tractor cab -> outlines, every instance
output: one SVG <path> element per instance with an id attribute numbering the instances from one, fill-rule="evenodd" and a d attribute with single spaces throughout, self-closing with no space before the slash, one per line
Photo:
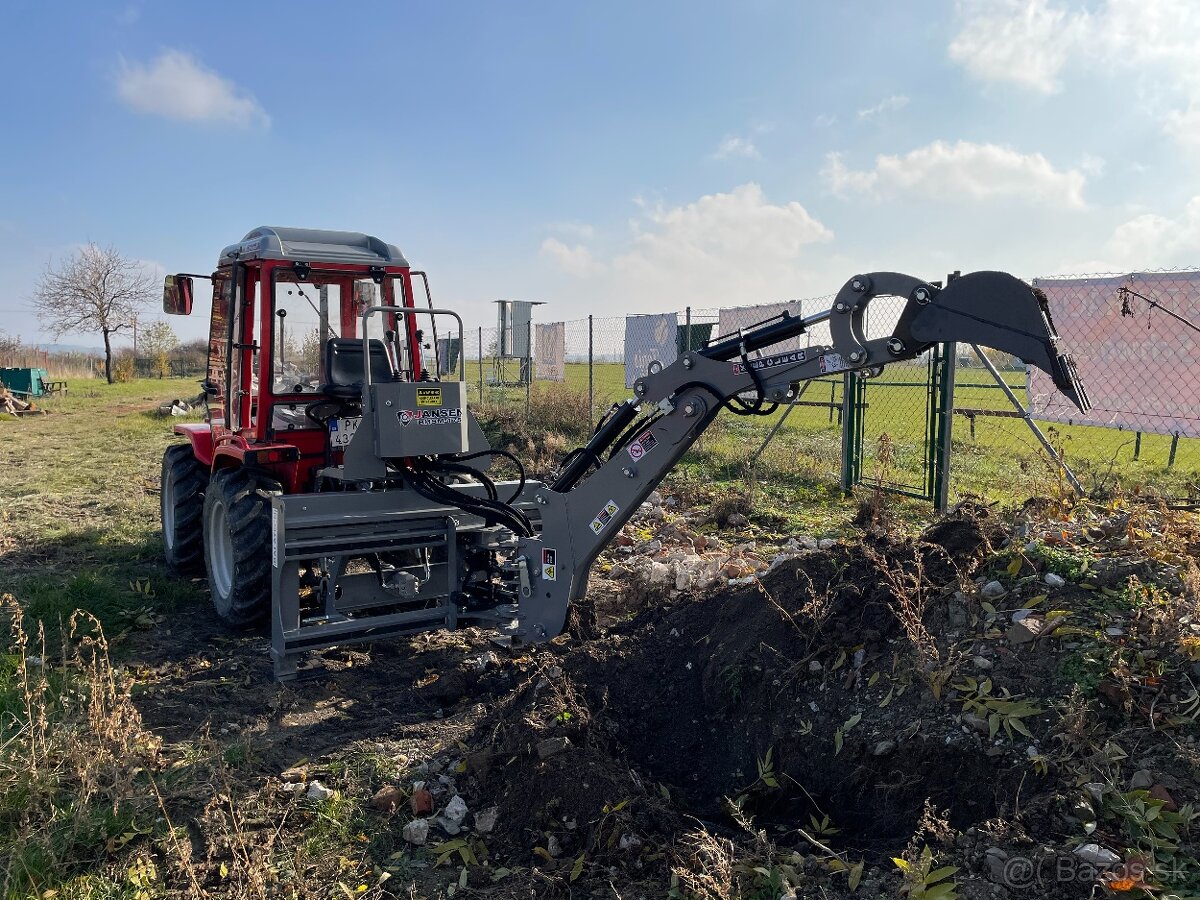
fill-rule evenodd
<path id="1" fill-rule="evenodd" d="M 432 403 L 443 391 L 428 390 L 418 397 L 415 385 L 431 387 L 463 375 L 440 371 L 436 351 L 439 329 L 455 330 L 457 315 L 433 310 L 426 274 L 413 271 L 397 247 L 365 234 L 306 229 L 263 227 L 222 250 L 212 276 L 181 274 L 166 277 L 163 309 L 170 314 L 191 314 L 196 280 L 211 280 L 212 295 L 207 372 L 203 385 L 210 411 L 207 424 L 178 426 L 192 441 L 197 457 L 213 467 L 250 465 L 268 470 L 291 493 L 322 488 L 318 481 L 344 472 L 344 455 L 363 418 L 364 385 L 390 393 L 382 402 L 407 400 L 410 413 L 447 406 Z M 447 383 L 446 389 L 465 423 L 462 389 Z M 416 307 L 414 280 L 420 280 L 424 309 Z M 464 452 L 466 443 L 441 452 Z"/>

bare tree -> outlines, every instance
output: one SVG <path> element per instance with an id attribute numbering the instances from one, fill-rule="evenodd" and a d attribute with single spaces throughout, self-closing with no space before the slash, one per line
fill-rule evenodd
<path id="1" fill-rule="evenodd" d="M 102 248 L 92 242 L 76 251 L 58 267 L 48 265 L 35 290 L 32 299 L 40 321 L 56 338 L 71 332 L 100 332 L 104 339 L 106 380 L 111 384 L 113 377 L 111 336 L 121 330 L 132 327 L 138 310 L 152 302 L 158 291 L 156 279 L 140 262 L 124 257 L 112 247 Z"/>

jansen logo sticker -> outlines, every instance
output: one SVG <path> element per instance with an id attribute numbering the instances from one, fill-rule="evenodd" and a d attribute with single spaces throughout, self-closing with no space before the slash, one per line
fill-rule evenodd
<path id="1" fill-rule="evenodd" d="M 434 409 L 402 410 L 396 413 L 401 426 L 407 426 L 415 422 L 418 426 L 457 425 L 461 423 L 461 408 L 438 408 Z"/>
<path id="2" fill-rule="evenodd" d="M 591 521 L 590 528 L 595 534 L 599 534 L 606 526 L 612 518 L 619 510 L 619 506 L 613 500 L 609 500 L 605 505 L 601 512 Z"/>
<path id="3" fill-rule="evenodd" d="M 556 549 L 552 548 L 543 548 L 542 553 L 542 578 L 545 580 L 556 581 Z"/>
<path id="4" fill-rule="evenodd" d="M 438 407 L 442 406 L 442 388 L 417 388 L 416 393 L 416 405 L 419 407 Z"/>

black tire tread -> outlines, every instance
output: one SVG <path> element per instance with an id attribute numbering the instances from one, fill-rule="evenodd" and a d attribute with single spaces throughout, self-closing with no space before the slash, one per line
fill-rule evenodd
<path id="1" fill-rule="evenodd" d="M 174 513 L 174 549 L 168 548 L 164 532 L 164 555 L 169 566 L 180 573 L 192 574 L 203 570 L 203 530 L 202 526 L 203 498 L 209 482 L 209 471 L 195 456 L 190 444 L 178 444 L 168 447 L 164 453 L 162 469 L 162 483 L 164 490 L 168 478 L 174 483 L 175 508 Z"/>
<path id="2" fill-rule="evenodd" d="M 221 470 L 213 476 L 210 488 L 225 500 L 234 553 L 234 576 L 226 610 L 213 597 L 218 613 L 225 622 L 236 627 L 252 625 L 264 619 L 270 610 L 271 583 L 270 536 L 270 497 L 283 493 L 280 483 L 263 473 L 241 468 Z"/>

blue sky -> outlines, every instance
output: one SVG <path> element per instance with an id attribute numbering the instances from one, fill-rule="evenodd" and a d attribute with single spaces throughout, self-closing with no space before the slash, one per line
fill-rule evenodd
<path id="1" fill-rule="evenodd" d="M 0 142 L 0 328 L 32 342 L 48 340 L 25 305 L 41 268 L 90 239 L 169 271 L 207 271 L 220 248 L 259 224 L 338 228 L 378 233 L 431 273 L 436 300 L 485 325 L 499 296 L 546 301 L 541 320 L 764 302 L 830 293 L 857 270 L 899 269 L 935 279 L 951 269 L 1000 268 L 1027 275 L 1200 264 L 1200 71 L 1194 62 L 1200 23 L 1194 0 L 968 0 L 961 2 L 526 3 L 46 3 L 8 0 L 0 6 L 7 51 L 0 59 L 4 135 Z M 190 337 L 205 329 L 195 320 L 181 328 Z"/>

